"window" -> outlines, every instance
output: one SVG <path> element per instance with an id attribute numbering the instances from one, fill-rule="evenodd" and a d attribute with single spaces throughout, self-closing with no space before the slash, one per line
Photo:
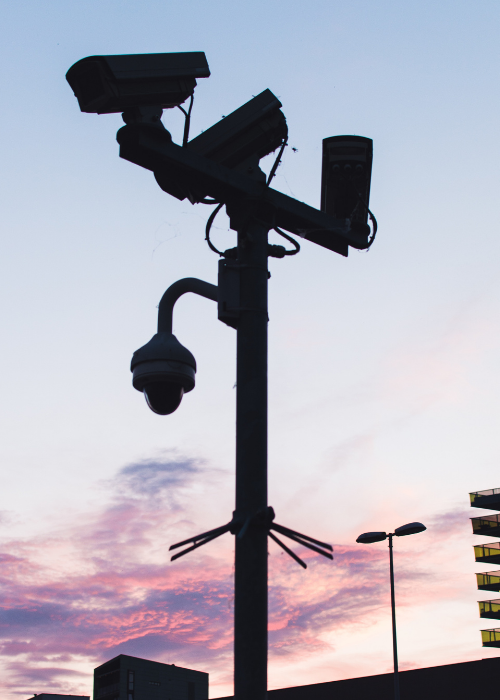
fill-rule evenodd
<path id="1" fill-rule="evenodd" d="M 127 672 L 128 688 L 128 700 L 134 700 L 134 692 L 135 672 L 132 670 L 128 670 Z"/>

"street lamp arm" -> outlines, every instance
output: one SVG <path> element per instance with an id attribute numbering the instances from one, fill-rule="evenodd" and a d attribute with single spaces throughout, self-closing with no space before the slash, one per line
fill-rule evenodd
<path id="1" fill-rule="evenodd" d="M 158 311 L 158 333 L 166 332 L 172 334 L 173 310 L 176 301 L 184 294 L 190 292 L 214 301 L 218 301 L 218 286 L 209 283 L 196 278 L 184 278 L 171 285 L 165 292 L 159 304 Z"/>

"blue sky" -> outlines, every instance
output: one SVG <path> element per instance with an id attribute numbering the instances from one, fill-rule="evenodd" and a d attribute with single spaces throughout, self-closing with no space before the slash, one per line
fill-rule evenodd
<path id="1" fill-rule="evenodd" d="M 29 2 L 9 3 L 1 10 L 2 248 L 0 275 L 3 326 L 1 531 L 4 562 L 3 695 L 9 700 L 42 691 L 89 692 L 92 666 L 122 650 L 210 671 L 212 698 L 230 692 L 231 539 L 171 567 L 166 550 L 171 541 L 221 523 L 233 510 L 235 333 L 216 319 L 215 305 L 205 299 L 183 298 L 175 309 L 174 331 L 198 361 L 197 387 L 170 418 L 154 416 L 131 385 L 130 357 L 155 331 L 156 304 L 169 283 L 188 275 L 216 282 L 216 257 L 203 242 L 207 208 L 171 199 L 159 189 L 150 173 L 119 159 L 115 138 L 121 115 L 83 115 L 63 75 L 76 60 L 91 54 L 205 50 L 212 75 L 197 86 L 191 134 L 195 135 L 267 87 L 280 97 L 289 126 L 290 144 L 274 182 L 276 188 L 317 207 L 320 201 L 321 139 L 337 134 L 357 133 L 375 140 L 371 204 L 379 222 L 379 237 L 369 253 L 351 252 L 348 260 L 305 242 L 298 257 L 270 262 L 270 500 L 281 522 L 336 544 L 339 553 L 333 566 L 317 562 L 303 574 L 277 556 L 271 579 L 272 617 L 270 688 L 388 671 L 391 664 L 385 550 L 382 544 L 361 553 L 354 540 L 363 530 L 391 529 L 414 519 L 430 525 L 427 534 L 399 542 L 400 659 L 404 668 L 495 656 L 495 650 L 481 649 L 475 587 L 467 492 L 499 485 L 499 241 L 496 205 L 499 176 L 498 2 L 450 2 L 199 2 Z M 228 248 L 235 239 L 222 214 L 212 232 L 217 243 Z M 165 113 L 164 122 L 178 142 L 182 135 L 182 114 Z M 157 469 L 162 498 L 137 485 Z M 182 481 L 161 480 L 173 465 L 187 464 Z M 180 637 L 164 615 L 191 619 Z M 195 604 L 192 596 L 210 567 L 213 576 Z M 28 625 L 23 610 L 41 610 Z"/>

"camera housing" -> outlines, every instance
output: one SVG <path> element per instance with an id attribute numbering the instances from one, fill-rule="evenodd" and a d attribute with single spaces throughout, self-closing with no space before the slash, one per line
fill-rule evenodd
<path id="1" fill-rule="evenodd" d="M 133 385 L 135 389 L 144 393 L 148 405 L 152 411 L 160 415 L 167 415 L 173 413 L 180 405 L 183 395 L 193 389 L 195 385 L 196 362 L 194 357 L 189 350 L 180 344 L 176 337 L 171 333 L 161 332 L 154 335 L 150 341 L 134 353 L 131 363 L 131 370 L 133 374 Z"/>
<path id="2" fill-rule="evenodd" d="M 199 154 L 232 169 L 236 168 L 250 158 L 254 157 L 261 159 L 277 149 L 287 137 L 288 133 L 285 115 L 281 111 L 282 104 L 270 90 L 267 89 L 224 118 L 189 142 L 187 148 Z"/>
<path id="3" fill-rule="evenodd" d="M 330 215 L 340 219 L 350 219 L 353 230 L 366 228 L 369 232 L 368 219 L 368 213 L 373 153 L 373 141 L 367 137 L 343 135 L 323 139 L 322 183 L 321 192 L 321 210 Z"/>
<path id="4" fill-rule="evenodd" d="M 67 71 L 66 78 L 78 100 L 82 112 L 101 114 L 123 112 L 128 109 L 143 106 L 157 106 L 163 109 L 177 107 L 193 94 L 197 78 L 205 78 L 211 75 L 204 52 L 185 52 L 180 53 L 142 54 L 91 56 L 80 60 Z"/>
<path id="5" fill-rule="evenodd" d="M 247 172 L 250 168 L 257 173 L 259 160 L 279 148 L 287 137 L 288 133 L 286 118 L 281 110 L 282 104 L 270 90 L 267 89 L 187 143 L 187 149 L 197 154 L 231 169 Z M 170 170 L 155 170 L 155 177 L 162 190 L 180 199 L 188 198 L 193 204 L 207 196 L 202 184 L 198 185 L 191 177 L 189 182 L 183 182 L 176 172 L 175 177 Z M 261 177 L 265 180 L 263 172 Z"/>

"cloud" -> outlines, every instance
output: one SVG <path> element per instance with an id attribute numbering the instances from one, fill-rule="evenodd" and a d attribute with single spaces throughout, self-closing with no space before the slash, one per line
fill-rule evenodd
<path id="1" fill-rule="evenodd" d="M 232 573 L 231 564 L 207 554 L 169 564 L 168 545 L 177 539 L 191 519 L 193 507 L 185 492 L 196 490 L 202 467 L 206 491 L 217 486 L 219 473 L 195 459 L 171 458 L 148 460 L 125 466 L 109 484 L 108 504 L 93 512 L 78 515 L 78 525 L 68 522 L 63 529 L 28 539 L 4 541 L 0 552 L 2 601 L 0 608 L 0 648 L 4 664 L 4 677 L 11 692 L 25 684 L 27 695 L 33 690 L 28 684 L 37 679 L 45 691 L 68 689 L 68 676 L 86 667 L 88 693 L 89 675 L 94 666 L 122 652 L 166 660 L 171 655 L 175 663 L 196 664 L 202 655 L 209 663 L 211 656 L 222 656 L 231 650 L 231 625 Z M 23 675 L 23 667 L 30 669 Z"/>
<path id="2" fill-rule="evenodd" d="M 155 496 L 168 492 L 169 497 L 173 497 L 192 483 L 193 477 L 199 474 L 202 466 L 199 460 L 184 458 L 166 461 L 158 460 L 145 460 L 141 462 L 127 465 L 120 470 L 115 478 L 115 482 L 119 489 L 124 491 L 131 495 L 148 497 Z"/>
<path id="3" fill-rule="evenodd" d="M 292 562 L 280 557 L 281 562 L 276 571 L 271 563 L 270 608 L 270 654 L 311 653 L 325 646 L 323 635 L 333 629 L 338 630 L 362 621 L 365 625 L 366 617 L 381 607 L 387 595 L 387 565 L 385 552 L 345 546 L 335 546 L 335 564 L 321 559 L 312 553 L 302 551 L 301 556 L 308 562 L 308 569 L 305 573 Z"/>
<path id="4" fill-rule="evenodd" d="M 92 668 L 121 653 L 134 655 L 209 671 L 214 682 L 229 683 L 232 669 L 233 557 L 229 535 L 171 564 L 167 545 L 184 537 L 204 516 L 203 505 L 212 500 L 218 488 L 219 474 L 199 461 L 172 456 L 126 465 L 109 484 L 108 504 L 76 518 L 61 529 L 25 539 L 4 541 L 0 553 L 0 648 L 5 686 L 4 698 L 18 697 L 18 693 L 45 692 L 90 693 Z M 336 545 L 334 564 L 299 546 L 297 551 L 309 564 L 306 572 L 270 542 L 270 658 L 295 658 L 331 648 L 328 633 L 378 620 L 378 611 L 387 607 L 387 550 Z M 414 555 L 399 556 L 398 569 L 399 580 L 419 577 Z M 441 516 L 441 527 L 458 528 L 459 514 Z M 415 603 L 421 594 L 413 592 L 411 597 L 400 599 L 400 604 Z M 203 490 L 199 491 L 200 469 L 204 469 Z"/>
<path id="5" fill-rule="evenodd" d="M 427 522 L 428 530 L 432 532 L 432 536 L 441 538 L 445 537 L 471 535 L 470 521 L 471 513 L 470 509 L 461 508 L 457 508 L 453 510 L 442 514 L 436 515 Z"/>

